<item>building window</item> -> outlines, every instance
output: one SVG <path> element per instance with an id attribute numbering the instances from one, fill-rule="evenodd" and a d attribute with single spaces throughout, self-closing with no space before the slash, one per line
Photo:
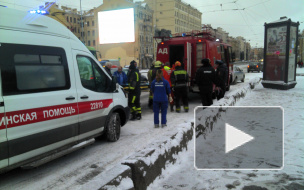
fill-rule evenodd
<path id="1" fill-rule="evenodd" d="M 92 21 L 92 26 L 94 26 L 94 21 Z"/>
<path id="2" fill-rule="evenodd" d="M 90 36 L 90 31 L 88 31 L 88 36 Z"/>
<path id="3" fill-rule="evenodd" d="M 95 41 L 94 39 L 93 42 L 93 46 L 96 46 Z"/>
<path id="4" fill-rule="evenodd" d="M 92 31 L 92 36 L 95 36 L 95 30 Z"/>
<path id="5" fill-rule="evenodd" d="M 72 24 L 72 19 L 74 18 L 70 17 L 70 21 Z"/>
<path id="6" fill-rule="evenodd" d="M 74 18 L 74 23 L 76 23 L 76 18 Z"/>
<path id="7" fill-rule="evenodd" d="M 88 20 L 87 24 L 88 28 L 90 26 L 90 22 Z"/>
<path id="8" fill-rule="evenodd" d="M 91 44 L 89 39 L 88 44 L 89 47 Z"/>
<path id="9" fill-rule="evenodd" d="M 69 17 L 67 15 L 67 22 L 69 22 Z"/>
<path id="10" fill-rule="evenodd" d="M 78 27 L 78 33 L 80 33 L 80 29 Z"/>

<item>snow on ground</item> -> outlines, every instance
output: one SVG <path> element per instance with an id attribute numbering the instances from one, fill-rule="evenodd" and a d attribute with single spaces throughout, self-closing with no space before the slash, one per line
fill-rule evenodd
<path id="1" fill-rule="evenodd" d="M 297 85 L 292 89 L 286 91 L 271 89 L 265 89 L 261 84 L 257 85 L 252 92 L 247 93 L 246 97 L 238 102 L 235 106 L 282 106 L 284 110 L 284 168 L 281 170 L 241 170 L 237 171 L 225 170 L 196 170 L 194 167 L 194 140 L 189 142 L 188 149 L 177 155 L 177 160 L 174 165 L 168 164 L 166 169 L 162 171 L 161 176 L 152 183 L 147 189 L 215 189 L 228 189 L 232 188 L 241 189 L 247 186 L 257 186 L 264 187 L 268 189 L 304 189 L 304 132 L 303 128 L 304 124 L 304 76 L 297 76 Z M 297 68 L 297 73 L 304 73 L 304 68 Z M 248 75 L 246 72 L 246 77 L 248 80 Z M 263 74 L 256 74 L 255 76 L 259 75 Z"/>

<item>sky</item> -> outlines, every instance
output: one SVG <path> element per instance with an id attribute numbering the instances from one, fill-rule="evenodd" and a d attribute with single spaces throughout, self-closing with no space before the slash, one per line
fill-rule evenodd
<path id="1" fill-rule="evenodd" d="M 245 38 L 246 42 L 249 42 L 253 48 L 258 47 L 264 47 L 264 24 L 279 20 L 283 15 L 289 18 L 294 22 L 300 22 L 299 30 L 304 30 L 304 0 L 254 0 L 256 1 L 248 0 L 183 0 L 184 3 L 189 4 L 202 12 L 202 24 L 210 24 L 214 28 L 221 27 L 233 37 L 241 36 Z M 52 0 L 0 0 L 0 5 L 4 5 L 10 8 L 13 8 L 21 10 L 26 10 L 34 9 L 43 4 Z M 80 10 L 80 0 L 53 0 L 61 6 L 66 6 Z M 94 7 L 101 5 L 103 1 L 101 0 L 81 0 L 82 8 L 84 10 L 88 10 Z M 133 0 L 136 2 L 142 0 Z"/>

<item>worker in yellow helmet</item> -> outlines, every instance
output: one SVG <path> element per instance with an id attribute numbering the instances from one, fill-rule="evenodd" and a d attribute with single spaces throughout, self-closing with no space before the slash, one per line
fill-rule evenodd
<path id="1" fill-rule="evenodd" d="M 156 76 L 156 71 L 160 69 L 161 69 L 162 62 L 160 61 L 155 61 L 154 66 L 153 64 L 153 68 L 150 68 L 149 72 L 148 70 L 148 77 L 149 83 L 150 85 L 155 78 Z M 151 90 L 150 91 L 148 103 L 148 105 L 150 109 L 153 109 L 153 96 Z"/>
<path id="2" fill-rule="evenodd" d="M 170 109 L 172 113 L 174 110 L 174 100 L 173 102 L 174 95 L 172 89 L 171 78 L 170 78 L 172 70 L 170 67 L 170 62 L 166 62 L 163 68 L 162 67 L 163 75 L 164 79 L 168 81 L 170 86 L 171 92 L 171 98 L 172 96 L 171 100 L 173 101 L 169 101 L 170 105 Z"/>

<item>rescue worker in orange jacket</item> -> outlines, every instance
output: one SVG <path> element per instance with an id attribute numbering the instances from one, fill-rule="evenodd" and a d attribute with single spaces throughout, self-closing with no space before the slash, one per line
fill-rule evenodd
<path id="1" fill-rule="evenodd" d="M 140 75 L 136 67 L 137 63 L 134 60 L 130 62 L 130 64 L 128 76 L 129 90 L 128 101 L 128 105 L 131 111 L 131 119 L 129 120 L 140 120 L 141 118 L 140 96 L 141 92 L 140 85 Z"/>
<path id="2" fill-rule="evenodd" d="M 180 62 L 176 60 L 175 65 L 175 72 L 174 70 L 171 74 L 171 80 L 172 88 L 174 91 L 175 98 L 176 112 L 180 113 L 181 109 L 180 102 L 180 100 L 182 100 L 184 108 L 184 109 L 187 113 L 189 111 L 188 102 L 188 90 L 187 83 L 189 78 L 188 74 L 182 67 Z"/>

